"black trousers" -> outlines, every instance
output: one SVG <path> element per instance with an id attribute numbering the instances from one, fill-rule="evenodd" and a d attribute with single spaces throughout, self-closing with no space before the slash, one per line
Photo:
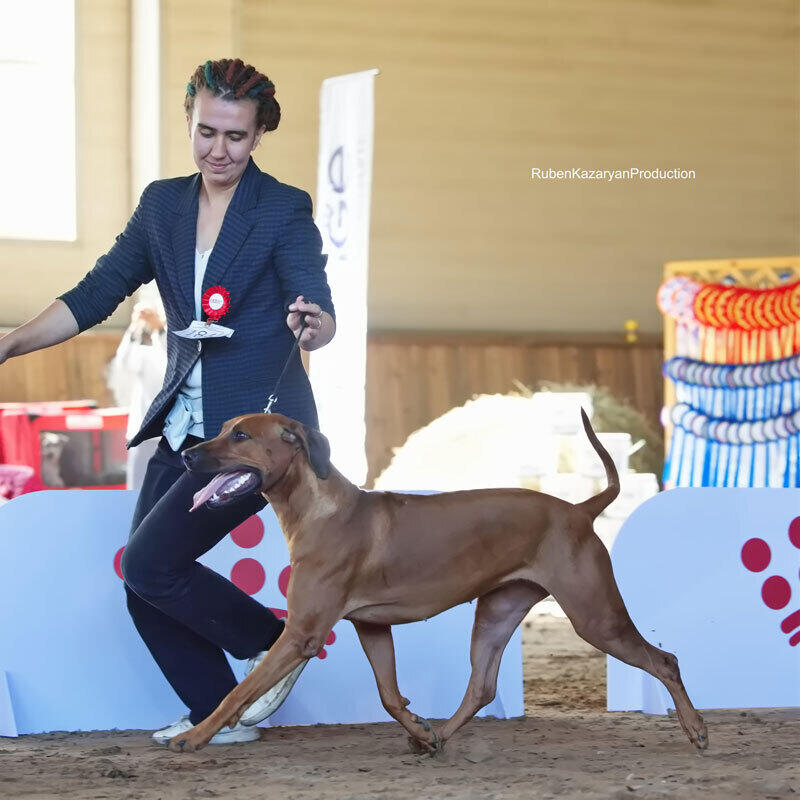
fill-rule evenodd
<path id="1" fill-rule="evenodd" d="M 267 504 L 259 493 L 215 511 L 204 506 L 189 514 L 194 493 L 208 483 L 212 476 L 187 472 L 180 458 L 163 437 L 147 468 L 121 565 L 124 577 L 128 609 L 138 631 L 170 685 L 189 710 L 193 725 L 209 715 L 237 682 L 222 650 L 241 660 L 270 647 L 283 630 L 283 624 L 268 609 L 221 576 L 195 561 L 236 527 Z M 189 436 L 181 449 L 203 441 Z"/>

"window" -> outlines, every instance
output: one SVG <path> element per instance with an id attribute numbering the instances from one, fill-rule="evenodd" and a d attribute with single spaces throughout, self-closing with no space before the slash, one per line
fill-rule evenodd
<path id="1" fill-rule="evenodd" d="M 0 95 L 0 238 L 74 241 L 76 237 L 75 55 L 75 7 L 71 0 L 41 0 L 25 3 L 14 0 L 0 0 Z"/>

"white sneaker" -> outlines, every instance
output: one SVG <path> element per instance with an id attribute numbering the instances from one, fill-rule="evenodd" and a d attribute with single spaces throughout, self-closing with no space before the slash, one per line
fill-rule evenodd
<path id="1" fill-rule="evenodd" d="M 240 723 L 233 727 L 225 727 L 211 738 L 209 745 L 218 745 L 254 741 L 260 738 L 258 730 L 249 727 L 245 727 Z M 171 725 L 152 734 L 152 739 L 155 744 L 162 745 L 167 745 L 174 736 L 184 733 L 193 727 L 187 715 Z"/>
<path id="2" fill-rule="evenodd" d="M 308 662 L 306 659 L 249 706 L 240 719 L 239 725 L 253 726 L 267 718 L 280 708 Z M 264 651 L 249 659 L 246 674 L 250 674 L 253 670 L 263 659 L 267 651 Z"/>

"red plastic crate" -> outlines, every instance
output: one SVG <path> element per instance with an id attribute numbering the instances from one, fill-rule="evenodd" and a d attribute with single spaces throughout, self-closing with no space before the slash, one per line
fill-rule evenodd
<path id="1" fill-rule="evenodd" d="M 31 466 L 35 477 L 44 489 L 76 488 L 95 489 L 125 489 L 126 440 L 127 412 L 121 409 L 54 408 L 45 404 L 26 404 L 24 409 L 4 409 L 0 419 L 0 445 L 5 463 Z M 32 409 L 36 405 L 43 411 L 52 413 L 39 414 Z"/>

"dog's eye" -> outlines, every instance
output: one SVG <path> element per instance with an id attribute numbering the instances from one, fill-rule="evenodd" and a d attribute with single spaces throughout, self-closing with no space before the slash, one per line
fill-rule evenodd
<path id="1" fill-rule="evenodd" d="M 242 441 L 247 440 L 251 438 L 249 435 L 242 431 L 234 431 L 231 436 L 232 441 Z"/>

